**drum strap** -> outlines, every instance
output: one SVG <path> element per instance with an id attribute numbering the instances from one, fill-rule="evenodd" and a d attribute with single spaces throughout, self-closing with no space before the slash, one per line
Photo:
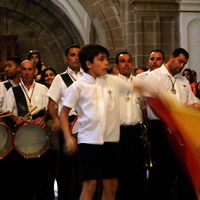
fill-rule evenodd
<path id="1" fill-rule="evenodd" d="M 24 116 L 29 112 L 28 107 L 24 93 L 22 89 L 19 85 L 12 87 L 15 98 L 18 111 L 18 116 Z"/>
<path id="2" fill-rule="evenodd" d="M 65 83 L 68 88 L 73 82 L 69 75 L 67 75 L 69 74 L 65 72 L 61 74 L 60 75 Z"/>
<path id="3" fill-rule="evenodd" d="M 61 74 L 60 75 L 65 83 L 68 88 L 73 82 L 71 78 L 68 73 L 65 72 Z M 76 115 L 75 114 L 75 116 L 76 116 Z"/>
<path id="4" fill-rule="evenodd" d="M 14 86 L 9 82 L 11 81 L 6 80 L 8 81 L 5 81 L 3 82 L 5 87 L 6 87 L 7 91 L 10 87 Z"/>

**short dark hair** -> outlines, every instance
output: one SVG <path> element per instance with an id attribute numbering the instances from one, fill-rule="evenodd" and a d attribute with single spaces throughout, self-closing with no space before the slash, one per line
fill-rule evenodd
<path id="1" fill-rule="evenodd" d="M 94 57 L 101 53 L 106 54 L 107 57 L 109 57 L 109 51 L 104 47 L 100 45 L 96 45 L 88 44 L 89 45 L 84 45 L 81 49 L 78 55 L 80 64 L 81 64 L 83 70 L 86 72 L 88 71 L 88 68 L 86 64 L 86 61 L 90 61 L 92 64 L 93 62 Z"/>
<path id="2" fill-rule="evenodd" d="M 128 54 L 131 58 L 132 60 L 132 58 L 131 54 L 126 51 L 125 51 L 118 53 L 116 56 L 115 63 L 118 64 L 119 60 L 118 59 L 121 54 Z"/>
<path id="3" fill-rule="evenodd" d="M 150 54 L 154 52 L 158 52 L 162 54 L 163 58 L 164 61 L 165 59 L 165 55 L 163 51 L 159 49 L 155 49 L 151 51 Z"/>
<path id="4" fill-rule="evenodd" d="M 189 54 L 185 49 L 181 48 L 178 48 L 174 50 L 172 54 L 174 57 L 178 57 L 181 53 L 182 54 L 187 58 L 185 59 L 189 59 Z"/>
<path id="5" fill-rule="evenodd" d="M 20 66 L 22 61 L 19 57 L 15 56 L 11 56 L 13 57 L 9 57 L 5 60 L 8 61 L 12 61 L 18 65 L 19 66 Z"/>
<path id="6" fill-rule="evenodd" d="M 65 56 L 68 56 L 69 50 L 72 48 L 79 48 L 80 50 L 80 46 L 76 44 L 72 44 L 68 46 L 65 51 Z"/>

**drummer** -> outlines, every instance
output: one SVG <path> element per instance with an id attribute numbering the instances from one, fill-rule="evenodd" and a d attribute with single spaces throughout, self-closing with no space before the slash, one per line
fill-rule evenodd
<path id="1" fill-rule="evenodd" d="M 11 87 L 18 84 L 20 81 L 20 68 L 21 60 L 19 57 L 13 56 L 7 58 L 5 64 L 4 72 L 7 80 L 3 82 L 0 83 L 0 109 L 1 115 L 2 113 L 0 120 L 2 129 L 3 128 L 8 129 L 7 132 L 11 134 L 11 129 L 9 132 L 9 121 L 5 119 L 8 119 L 2 117 L 8 115 L 1 112 L 2 110 L 2 106 L 6 92 Z M 6 143 L 7 144 L 11 144 L 11 145 L 1 146 L 2 147 L 2 151 L 0 163 L 0 171 L 2 172 L 0 175 L 0 193 L 3 197 L 4 196 L 6 195 L 7 199 L 13 199 L 11 195 L 13 193 L 9 193 L 5 190 L 12 187 L 12 183 L 10 180 L 13 178 L 14 172 L 12 169 L 11 164 L 14 158 L 14 155 L 12 149 L 10 152 L 10 147 L 12 147 L 12 142 L 12 137 L 8 137 Z M 2 135 L 1 139 L 4 137 Z M 4 131 L 4 129 L 2 130 L 0 131 Z M 1 142 L 3 145 L 2 140 Z"/>
<path id="2" fill-rule="evenodd" d="M 8 110 L 14 115 L 10 116 L 10 117 L 14 123 L 18 126 L 23 125 L 27 120 L 31 120 L 37 125 L 43 127 L 45 126 L 45 121 L 49 118 L 46 110 L 48 99 L 46 95 L 48 88 L 45 86 L 34 81 L 34 76 L 36 68 L 34 63 L 29 60 L 24 60 L 21 64 L 21 77 L 22 79 L 18 86 L 13 87 L 9 89 L 5 97 L 5 100 L 3 106 L 3 110 Z M 18 170 L 15 179 L 16 183 L 14 190 L 16 192 L 15 196 L 15 200 L 20 199 L 32 199 L 35 195 L 36 199 L 46 199 L 47 191 L 47 185 L 48 161 L 48 152 L 39 158 L 29 159 L 25 159 L 19 155 L 16 163 L 13 163 L 13 167 Z M 28 118 L 23 117 L 29 113 Z M 27 130 L 27 134 L 28 134 L 30 130 Z"/>
<path id="3" fill-rule="evenodd" d="M 9 88 L 15 85 L 18 85 L 20 81 L 20 69 L 21 59 L 18 57 L 13 56 L 6 59 L 4 71 L 7 79 L 6 81 L 0 83 L 0 113 L 2 108 L 1 107 L 3 103 L 4 98 L 6 93 Z"/>

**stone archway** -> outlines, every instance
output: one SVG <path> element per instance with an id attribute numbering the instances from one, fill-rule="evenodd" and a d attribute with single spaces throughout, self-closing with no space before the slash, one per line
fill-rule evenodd
<path id="1" fill-rule="evenodd" d="M 0 1 L 0 18 L 2 22 L 0 29 L 0 35 L 10 34 L 13 35 L 19 35 L 17 42 L 17 46 L 16 50 L 18 57 L 19 55 L 22 59 L 26 59 L 27 53 L 30 49 L 37 49 L 41 51 L 42 57 L 43 62 L 56 68 L 57 71 L 59 72 L 63 71 L 66 65 L 63 60 L 64 52 L 65 48 L 70 44 L 75 43 L 81 45 L 84 43 L 80 35 L 68 17 L 56 6 L 48 0 L 44 0 L 39 2 L 35 0 L 30 1 L 18 0 L 13 0 L 11 1 Z"/>
<path id="2" fill-rule="evenodd" d="M 89 15 L 91 19 L 93 25 L 96 31 L 97 36 L 98 34 L 98 39 L 97 43 L 98 43 L 108 48 L 111 54 L 111 55 L 115 55 L 117 51 L 122 50 L 124 50 L 125 46 L 126 46 L 125 39 L 126 38 L 125 33 L 122 31 L 125 30 L 125 18 L 124 5 L 125 7 L 126 2 L 123 2 L 119 3 L 119 1 L 115 0 L 97 0 L 79 0 L 79 1 L 85 9 Z"/>

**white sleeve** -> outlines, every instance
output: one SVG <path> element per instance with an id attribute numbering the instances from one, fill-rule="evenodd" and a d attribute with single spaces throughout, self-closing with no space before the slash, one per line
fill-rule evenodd
<path id="1" fill-rule="evenodd" d="M 58 73 L 54 79 L 49 89 L 48 90 L 47 94 L 46 95 L 56 102 L 58 102 L 61 96 L 62 88 L 62 84 L 61 86 L 62 82 L 62 79 L 60 75 Z"/>
<path id="2" fill-rule="evenodd" d="M 4 100 L 5 94 L 7 93 L 7 89 L 6 89 L 4 84 L 2 83 L 0 83 L 0 113 L 2 110 L 2 108 Z"/>
<path id="3" fill-rule="evenodd" d="M 18 112 L 15 99 L 14 96 L 14 92 L 13 94 L 12 86 L 7 92 L 5 96 L 3 104 L 2 109 L 3 112 L 7 111 L 11 111 L 10 112 L 14 114 L 12 115 L 18 116 Z"/>
<path id="4" fill-rule="evenodd" d="M 74 85 L 73 83 L 71 86 L 66 89 L 65 93 L 64 102 L 63 100 L 63 105 L 70 108 L 75 108 L 76 104 L 76 103 L 78 100 L 78 92 L 76 92 Z"/>
<path id="5" fill-rule="evenodd" d="M 153 95 L 156 94 L 156 95 L 159 94 L 159 89 L 160 85 L 159 80 L 154 74 L 149 73 L 145 80 L 144 81 L 144 87 L 145 91 L 144 92 L 144 96 L 151 97 L 155 96 Z"/>

